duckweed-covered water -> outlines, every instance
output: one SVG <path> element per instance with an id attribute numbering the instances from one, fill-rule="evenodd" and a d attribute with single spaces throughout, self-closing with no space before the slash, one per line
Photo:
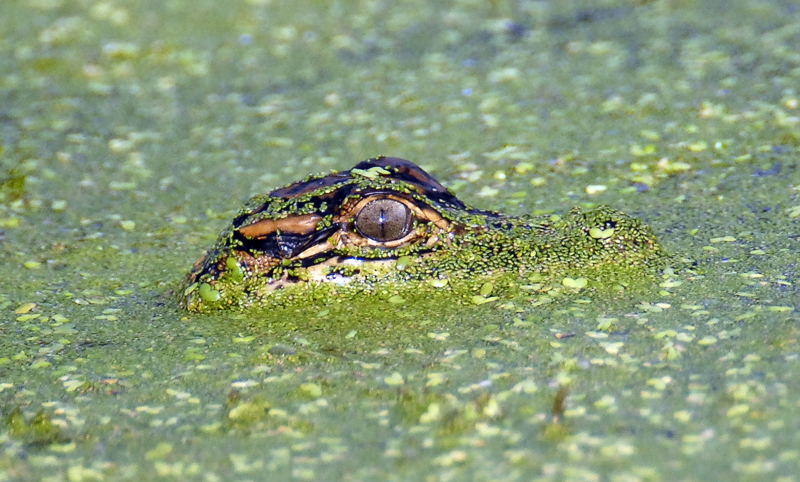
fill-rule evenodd
<path id="1" fill-rule="evenodd" d="M 797 245 L 800 121 L 800 27 L 797 4 L 778 1 L 682 2 L 356 2 L 150 2 L 14 0 L 3 3 L 0 24 L 0 388 L 0 480 L 92 481 L 99 480 L 615 480 L 797 480 L 800 451 Z M 403 293 L 330 304 L 302 303 L 279 310 L 195 315 L 179 310 L 172 292 L 248 197 L 323 170 L 344 169 L 380 153 L 414 160 L 472 205 L 513 214 L 567 213 L 573 206 L 611 205 L 648 223 L 676 259 L 650 289 L 598 293 L 573 280 L 545 294 L 532 287 L 495 293 L 476 282 L 475 297 Z"/>

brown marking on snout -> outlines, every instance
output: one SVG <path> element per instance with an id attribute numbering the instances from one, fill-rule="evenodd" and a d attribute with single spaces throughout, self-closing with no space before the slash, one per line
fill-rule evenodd
<path id="1" fill-rule="evenodd" d="M 303 235 L 309 234 L 315 231 L 318 223 L 323 218 L 318 214 L 307 214 L 303 215 L 292 216 L 278 220 L 268 219 L 264 219 L 238 229 L 238 232 L 247 238 L 253 239 L 258 238 L 264 238 L 279 231 L 284 232 Z"/>

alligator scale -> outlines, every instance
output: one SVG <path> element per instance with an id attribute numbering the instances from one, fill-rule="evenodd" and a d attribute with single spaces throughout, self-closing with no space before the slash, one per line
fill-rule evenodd
<path id="1" fill-rule="evenodd" d="M 413 162 L 397 158 L 380 157 L 364 161 L 347 171 L 311 177 L 250 200 L 220 236 L 215 246 L 196 264 L 188 276 L 181 304 L 192 312 L 224 308 L 267 307 L 281 305 L 321 292 L 328 294 L 369 292 L 382 285 L 409 286 L 421 282 L 444 286 L 450 281 L 484 280 L 503 275 L 522 277 L 535 273 L 555 275 L 590 272 L 605 278 L 662 265 L 663 253 L 651 229 L 639 221 L 605 206 L 586 211 L 576 209 L 564 216 L 510 216 L 469 207 Z"/>

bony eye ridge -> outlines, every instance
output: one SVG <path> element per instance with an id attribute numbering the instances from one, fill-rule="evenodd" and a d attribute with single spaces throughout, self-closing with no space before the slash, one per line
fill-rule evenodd
<path id="1" fill-rule="evenodd" d="M 481 284 L 507 274 L 513 286 L 539 272 L 555 280 L 587 276 L 615 286 L 626 286 L 663 266 L 667 258 L 651 229 L 636 219 L 605 206 L 585 211 L 576 208 L 562 216 L 511 216 L 470 207 L 413 162 L 398 158 L 378 157 L 358 163 L 352 170 L 314 176 L 251 199 L 220 235 L 215 245 L 192 268 L 180 293 L 180 305 L 191 311 L 283 306 L 309 300 L 320 303 L 320 292 L 328 293 L 340 302 L 348 296 L 362 300 L 365 293 L 389 293 L 402 284 L 405 294 L 414 285 L 427 290 L 433 285 L 455 290 L 458 282 Z"/>
<path id="2" fill-rule="evenodd" d="M 375 241 L 392 241 L 403 238 L 412 230 L 413 215 L 410 209 L 403 203 L 393 199 L 383 198 L 371 201 L 362 208 L 355 216 L 355 227 L 359 233 Z"/>

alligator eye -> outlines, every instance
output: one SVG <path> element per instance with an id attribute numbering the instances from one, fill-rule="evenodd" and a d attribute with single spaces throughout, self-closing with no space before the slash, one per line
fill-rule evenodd
<path id="1" fill-rule="evenodd" d="M 378 199 L 365 205 L 355 217 L 355 226 L 359 233 L 376 241 L 391 241 L 399 239 L 405 236 L 410 232 L 412 224 L 412 214 L 409 208 L 401 202 L 390 199 Z"/>

